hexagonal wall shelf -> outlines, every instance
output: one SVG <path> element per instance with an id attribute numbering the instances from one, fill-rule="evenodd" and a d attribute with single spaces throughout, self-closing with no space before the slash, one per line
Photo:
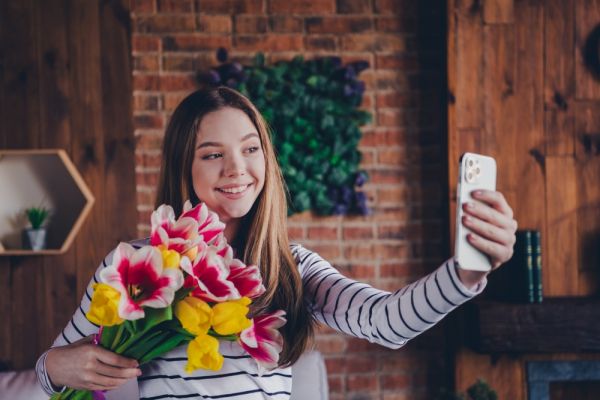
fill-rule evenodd
<path id="1" fill-rule="evenodd" d="M 62 254 L 68 250 L 94 203 L 94 197 L 64 150 L 0 150 L 0 255 Z M 47 225 L 47 244 L 44 250 L 35 251 L 25 248 L 22 231 L 29 226 L 24 209 L 42 205 L 52 210 Z"/>

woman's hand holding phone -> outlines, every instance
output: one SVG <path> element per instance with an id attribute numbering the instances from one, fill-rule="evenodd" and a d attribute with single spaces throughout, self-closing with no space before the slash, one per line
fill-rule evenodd
<path id="1" fill-rule="evenodd" d="M 462 204 L 463 215 L 461 223 L 471 231 L 467 235 L 468 242 L 474 247 L 489 257 L 493 271 L 512 257 L 514 244 L 516 240 L 515 235 L 517 228 L 517 222 L 514 218 L 513 211 L 503 195 L 499 191 L 477 190 L 470 194 L 476 201 L 469 201 Z M 465 286 L 472 287 L 479 283 L 490 271 L 480 271 L 458 268 L 458 275 Z"/>

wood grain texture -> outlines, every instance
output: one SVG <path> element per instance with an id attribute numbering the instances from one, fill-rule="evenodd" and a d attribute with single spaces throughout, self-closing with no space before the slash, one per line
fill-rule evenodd
<path id="1" fill-rule="evenodd" d="M 91 191 L 95 194 L 97 202 L 80 234 L 81 237 L 89 238 L 89 242 L 78 240 L 74 245 L 79 265 L 76 276 L 76 292 L 81 296 L 90 279 L 91 275 L 105 255 L 110 246 L 106 232 L 106 216 L 109 211 L 106 207 L 107 195 L 104 184 L 105 144 L 103 113 L 101 96 L 89 96 L 89 93 L 103 93 L 102 80 L 102 64 L 99 3 L 74 2 L 70 9 L 69 28 L 70 34 L 68 40 L 71 62 L 72 102 L 83 104 L 79 112 L 71 118 L 71 129 L 74 133 L 72 144 L 72 157 L 77 167 L 85 178 Z M 87 41 L 81 41 L 80 37 L 86 37 Z"/>
<path id="2" fill-rule="evenodd" d="M 507 114 L 504 118 L 514 120 L 516 125 L 513 132 L 497 131 L 496 142 L 503 145 L 503 163 L 499 166 L 501 187 L 506 187 L 511 198 L 516 218 L 521 228 L 534 229 L 545 232 L 545 203 L 542 194 L 545 190 L 543 164 L 536 155 L 544 151 L 544 103 L 543 98 L 544 76 L 544 31 L 538 28 L 544 24 L 544 9 L 535 1 L 524 1 L 518 3 L 514 29 L 515 37 L 516 70 L 514 78 L 514 107 L 513 114 Z M 514 137 L 512 152 L 505 153 L 508 149 L 507 143 L 511 142 L 507 136 Z M 504 181 L 514 179 L 514 184 L 508 184 Z"/>
<path id="3" fill-rule="evenodd" d="M 517 122 L 515 116 L 517 103 L 515 95 L 515 86 L 517 67 L 516 59 L 515 32 L 514 27 L 506 25 L 492 25 L 484 27 L 484 39 L 485 49 L 483 62 L 485 66 L 484 93 L 485 127 L 483 138 L 482 151 L 496 158 L 500 163 L 505 165 L 499 173 L 503 176 L 497 183 L 498 191 L 514 191 L 518 182 L 518 170 L 507 163 L 514 161 L 517 135 Z"/>
<path id="4" fill-rule="evenodd" d="M 583 295 L 597 294 L 600 287 L 600 158 L 600 103 L 599 99 L 594 102 L 584 102 L 578 103 L 575 113 L 576 117 L 575 127 L 577 140 L 576 155 L 577 192 L 578 202 L 577 216 L 578 252 L 579 293 Z"/>
<path id="5" fill-rule="evenodd" d="M 9 323 L 0 324 L 0 363 L 11 368 L 31 368 L 40 353 L 47 348 L 70 319 L 94 270 L 117 240 L 132 240 L 136 229 L 133 135 L 131 127 L 131 110 L 130 31 L 127 23 L 129 14 L 127 2 L 99 2 L 51 0 L 46 2 L 28 1 L 0 2 L 0 57 L 3 63 L 0 73 L 2 88 L 0 92 L 0 145 L 4 148 L 62 148 L 68 151 L 73 161 L 97 199 L 90 218 L 84 224 L 71 249 L 65 255 L 16 256 L 0 257 L 0 313 Z"/>
<path id="6" fill-rule="evenodd" d="M 547 298 L 542 304 L 520 304 L 516 305 L 502 302 L 478 301 L 467 305 L 467 310 L 473 317 L 468 319 L 471 325 L 469 330 L 473 336 L 471 343 L 477 351 L 488 353 L 523 353 L 600 352 L 600 322 L 597 317 L 600 304 L 600 299 L 587 299 L 580 297 L 570 297 L 568 298 Z"/>
<path id="7" fill-rule="evenodd" d="M 481 24 L 481 8 L 477 0 L 456 0 L 454 10 L 456 22 L 455 28 L 456 52 L 456 86 L 454 96 L 456 100 L 456 127 L 461 128 L 482 128 L 484 118 L 482 101 L 483 97 L 483 66 L 481 62 L 483 51 L 483 28 Z"/>
<path id="8" fill-rule="evenodd" d="M 576 98 L 582 100 L 592 100 L 600 98 L 600 78 L 592 74 L 584 64 L 584 49 L 586 45 L 586 41 L 592 30 L 597 29 L 600 24 L 600 0 L 581 0 L 576 3 L 575 12 L 575 33 L 576 47 L 575 45 L 576 67 L 575 71 L 576 77 Z M 598 52 L 598 42 L 593 45 Z"/>
<path id="9" fill-rule="evenodd" d="M 574 135 L 575 83 L 575 59 L 566 55 L 573 54 L 575 44 L 574 37 L 575 27 L 574 6 L 571 1 L 557 0 L 548 0 L 544 8 L 544 59 L 545 63 L 544 78 L 545 132 L 545 144 L 544 155 L 574 155 Z"/>
<path id="10" fill-rule="evenodd" d="M 514 10 L 514 0 L 487 0 L 483 2 L 484 12 L 484 20 L 485 24 L 509 24 L 514 22 L 515 13 Z"/>
<path id="11" fill-rule="evenodd" d="M 70 88 L 67 39 L 67 10 L 52 1 L 40 2 L 36 10 L 40 29 L 38 37 L 38 54 L 41 111 L 40 120 L 43 128 L 41 136 L 42 147 L 64 149 L 69 153 L 72 133 L 69 122 L 69 106 Z M 40 339 L 37 344 L 36 353 L 41 353 L 51 345 L 57 334 L 68 322 L 74 312 L 63 306 L 64 303 L 71 304 L 77 301 L 73 279 L 76 274 L 77 262 L 74 251 L 70 251 L 65 254 L 47 257 L 43 257 L 42 284 L 39 289 L 40 293 L 38 307 L 43 323 L 39 331 Z"/>
<path id="12" fill-rule="evenodd" d="M 456 80 L 456 118 L 450 119 L 448 159 L 457 158 L 463 145 L 473 146 L 480 139 L 480 150 L 496 157 L 499 166 L 498 187 L 510 201 L 521 229 L 540 229 L 543 238 L 544 284 L 545 296 L 598 294 L 599 286 L 599 215 L 600 147 L 600 98 L 590 77 L 583 74 L 580 50 L 585 33 L 600 23 L 598 1 L 522 0 L 511 3 L 502 1 L 464 2 L 464 11 L 483 17 L 471 22 L 469 33 L 483 29 L 483 46 L 476 40 L 472 47 L 466 42 L 467 50 L 459 48 L 458 29 L 449 30 L 448 51 L 454 51 L 455 64 L 449 71 Z M 500 398 L 525 399 L 524 364 L 537 356 L 529 354 L 513 357 L 478 354 L 459 346 L 456 359 L 455 383 L 458 389 L 465 389 L 478 378 L 484 378 L 497 390 Z M 484 128 L 480 136 L 473 136 L 477 127 L 460 126 L 458 100 L 462 96 L 458 85 L 461 68 L 483 66 L 482 76 L 474 75 L 470 83 L 481 87 L 468 87 L 467 98 L 476 92 L 484 95 Z M 553 359 L 599 357 L 593 354 L 573 354 L 553 353 L 545 357 Z M 462 107 L 472 115 L 464 115 L 462 121 L 479 121 L 478 109 Z M 448 193 L 450 213 L 454 216 L 453 195 Z M 477 5 L 484 4 L 483 16 Z M 448 176 L 453 178 L 456 173 L 451 169 Z M 458 55 L 470 49 L 472 54 Z M 453 234 L 454 217 L 450 220 Z"/>
<path id="13" fill-rule="evenodd" d="M 545 162 L 546 168 L 546 199 L 548 230 L 546 244 L 543 283 L 545 296 L 563 296 L 576 295 L 578 291 L 578 261 L 577 252 L 579 239 L 577 229 L 577 178 L 574 158 L 568 157 L 547 157 Z"/>
<path id="14" fill-rule="evenodd" d="M 130 200 L 136 198 L 134 157 L 135 143 L 132 133 L 134 131 L 133 124 L 132 95 L 124 96 L 123 93 L 133 93 L 132 80 L 122 80 L 123 73 L 131 74 L 131 30 L 129 12 L 122 0 L 111 2 L 102 2 L 100 12 L 101 54 L 111 54 L 111 57 L 102 57 L 102 88 L 104 94 L 102 100 L 105 163 L 104 168 L 104 190 L 108 194 L 104 200 L 106 209 L 111 210 L 121 209 L 119 213 L 111 212 L 107 213 L 105 232 L 109 246 L 116 246 L 119 242 L 129 240 L 137 234 L 137 223 L 138 217 L 135 202 Z M 122 225 L 121 229 L 113 230 L 108 227 Z"/>

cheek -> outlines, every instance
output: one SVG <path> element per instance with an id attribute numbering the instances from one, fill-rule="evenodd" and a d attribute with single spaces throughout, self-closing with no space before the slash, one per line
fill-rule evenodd
<path id="1" fill-rule="evenodd" d="M 202 194 L 210 190 L 211 184 L 211 173 L 210 168 L 204 165 L 200 165 L 198 162 L 194 161 L 192 168 L 192 180 L 193 186 L 197 196 L 202 199 Z"/>
<path id="2" fill-rule="evenodd" d="M 254 173 L 257 178 L 261 183 L 261 187 L 263 183 L 264 185 L 266 170 L 265 161 L 263 160 L 259 160 L 254 166 Z"/>

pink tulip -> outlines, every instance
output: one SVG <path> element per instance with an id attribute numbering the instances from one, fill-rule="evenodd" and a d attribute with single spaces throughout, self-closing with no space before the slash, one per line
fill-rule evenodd
<path id="1" fill-rule="evenodd" d="M 260 272 L 258 267 L 253 265 L 251 266 L 247 266 L 238 259 L 233 259 L 230 263 L 230 272 L 228 278 L 234 285 L 239 292 L 241 296 L 252 298 L 256 298 L 265 292 L 265 288 L 263 284 Z"/>
<path id="2" fill-rule="evenodd" d="M 225 264 L 229 265 L 233 259 L 233 250 L 231 246 L 227 242 L 225 237 L 223 233 L 220 233 L 215 239 L 213 243 L 217 250 L 217 254 L 224 258 Z"/>
<path id="3" fill-rule="evenodd" d="M 183 256 L 185 255 L 192 259 L 196 257 L 197 251 L 196 246 L 203 239 L 198 233 L 198 222 L 192 218 L 186 217 L 175 220 L 173 208 L 162 204 L 158 209 L 153 212 L 151 218 L 152 227 L 151 231 L 150 244 L 153 246 L 160 246 L 166 249 L 175 251 Z"/>
<path id="4" fill-rule="evenodd" d="M 145 314 L 142 307 L 161 308 L 169 306 L 173 301 L 175 292 L 183 285 L 183 274 L 178 268 L 163 268 L 163 261 L 161 253 L 157 248 L 150 246 L 145 246 L 137 250 L 127 243 L 120 243 L 115 251 L 112 264 L 100 272 L 101 281 L 111 286 L 121 293 L 118 309 L 119 316 L 124 319 L 133 320 L 143 318 Z"/>
<path id="5" fill-rule="evenodd" d="M 285 315 L 285 311 L 279 310 L 272 313 L 259 316 L 254 318 L 252 326 L 241 332 L 240 337 L 240 344 L 253 358 L 257 363 L 261 374 L 267 370 L 277 367 L 279 359 L 279 355 L 283 347 L 283 338 L 278 329 L 282 327 L 286 322 Z"/>
<path id="6" fill-rule="evenodd" d="M 197 257 L 192 261 L 186 258 L 182 259 L 181 264 L 181 268 L 190 275 L 185 278 L 185 287 L 193 287 L 192 295 L 208 302 L 218 302 L 239 299 L 241 296 L 233 283 L 228 280 L 229 270 L 222 257 L 217 254 L 217 249 L 213 246 L 206 245 L 202 242 L 198 245 L 199 251 Z"/>
<path id="7" fill-rule="evenodd" d="M 200 203 L 192 208 L 191 203 L 187 200 L 184 205 L 183 212 L 180 218 L 188 217 L 194 219 L 198 224 L 198 232 L 203 238 L 206 243 L 210 244 L 217 236 L 223 232 L 225 228 L 225 224 L 220 221 L 217 214 L 209 210 L 205 203 Z"/>

